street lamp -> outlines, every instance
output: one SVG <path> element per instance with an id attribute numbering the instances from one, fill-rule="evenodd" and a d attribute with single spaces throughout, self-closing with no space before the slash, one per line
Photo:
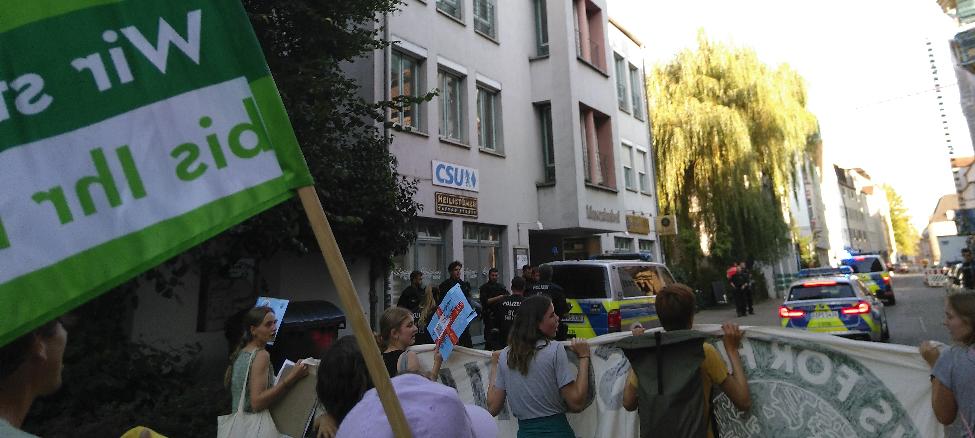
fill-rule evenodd
<path id="1" fill-rule="evenodd" d="M 516 222 L 516 228 L 518 236 L 518 246 L 522 246 L 521 239 L 520 229 L 521 225 L 535 225 L 537 230 L 544 230 L 543 224 L 539 221 L 533 222 L 535 223 L 529 222 Z"/>

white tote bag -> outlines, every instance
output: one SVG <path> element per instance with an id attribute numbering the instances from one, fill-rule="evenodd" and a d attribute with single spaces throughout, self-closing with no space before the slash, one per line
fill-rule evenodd
<path id="1" fill-rule="evenodd" d="M 236 411 L 228 415 L 219 416 L 217 420 L 217 438 L 281 438 L 269 410 L 265 409 L 258 413 L 252 413 L 244 412 L 244 401 L 248 386 L 249 372 L 256 352 L 248 364 L 243 386 Z"/>

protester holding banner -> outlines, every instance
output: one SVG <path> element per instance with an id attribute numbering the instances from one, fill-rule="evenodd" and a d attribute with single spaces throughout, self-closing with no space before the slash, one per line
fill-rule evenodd
<path id="1" fill-rule="evenodd" d="M 59 320 L 53 320 L 20 337 L 0 348 L 0 437 L 13 438 L 33 437 L 35 436 L 19 430 L 34 400 L 38 397 L 54 393 L 61 385 L 62 362 L 67 340 L 67 333 Z"/>
<path id="2" fill-rule="evenodd" d="M 406 309 L 399 307 L 391 307 L 386 310 L 380 320 L 380 332 L 379 341 L 383 359 L 390 376 L 392 377 L 402 372 L 412 372 L 421 374 L 433 380 L 438 378 L 442 362 L 442 356 L 437 352 L 434 357 L 433 369 L 427 372 L 421 370 L 420 362 L 415 352 L 406 350 L 415 343 L 417 334 L 419 329 L 414 322 L 412 314 Z"/>
<path id="3" fill-rule="evenodd" d="M 719 386 L 739 410 L 746 411 L 751 407 L 751 398 L 739 351 L 743 334 L 737 325 L 727 322 L 722 326 L 724 345 L 732 366 L 732 374 L 728 374 L 725 364 L 717 350 L 705 341 L 706 337 L 691 330 L 696 302 L 694 292 L 684 284 L 673 284 L 665 287 L 656 295 L 655 305 L 659 320 L 666 333 L 655 333 L 655 339 L 633 339 L 629 342 L 633 347 L 651 350 L 652 358 L 640 364 L 652 369 L 629 369 L 623 396 L 623 407 L 629 411 L 640 410 L 641 424 L 641 436 L 652 436 L 663 428 L 669 433 L 676 433 L 682 436 L 701 436 L 706 431 L 707 438 L 713 438 L 711 400 L 712 386 Z M 658 381 L 651 391 L 643 391 L 644 397 L 637 399 L 642 379 L 658 379 L 666 366 L 670 366 L 667 372 L 667 385 L 684 385 L 675 391 L 673 387 L 665 392 L 663 382 Z M 673 393 L 683 395 L 682 399 L 692 404 L 677 407 L 667 402 Z M 633 329 L 633 336 L 640 336 L 645 332 L 641 326 Z M 668 337 L 675 338 L 676 342 L 668 343 Z M 685 390 L 700 392 L 688 395 Z M 644 340 L 645 348 L 636 344 Z M 696 339 L 700 347 L 692 346 Z"/>
<path id="4" fill-rule="evenodd" d="M 580 412 L 585 409 L 589 393 L 588 383 L 590 360 L 589 344 L 584 339 L 572 339 L 571 348 L 579 358 L 577 375 L 572 373 L 567 354 L 561 342 L 553 342 L 558 330 L 559 320 L 551 300 L 546 295 L 537 295 L 524 300 L 516 316 L 509 339 L 509 346 L 500 352 L 493 355 L 489 380 L 488 411 L 497 417 L 506 402 L 513 416 L 518 419 L 518 438 L 543 437 L 556 437 L 575 438 L 575 434 L 567 421 L 566 408 L 571 412 Z"/>
<path id="5" fill-rule="evenodd" d="M 254 307 L 243 315 L 243 332 L 237 347 L 230 357 L 230 362 L 225 375 L 225 385 L 231 390 L 232 399 L 231 409 L 236 409 L 239 403 L 239 396 L 244 395 L 244 412 L 260 412 L 267 409 L 286 394 L 298 380 L 308 375 L 309 371 L 306 364 L 298 362 L 290 373 L 275 385 L 269 354 L 264 346 L 275 337 L 277 320 L 273 311 L 268 307 Z"/>
<path id="6" fill-rule="evenodd" d="M 964 428 L 960 435 L 966 437 L 975 436 L 975 293 L 966 292 L 949 295 L 946 299 L 944 324 L 956 345 L 942 352 L 930 341 L 926 341 L 920 345 L 920 353 L 932 368 L 932 406 L 937 419 L 941 424 L 950 425 L 960 416 L 960 427 Z"/>
<path id="7" fill-rule="evenodd" d="M 336 341 L 322 356 L 317 376 L 316 392 L 319 400 L 327 412 L 316 419 L 315 424 L 318 438 L 334 438 L 337 429 L 348 413 L 361 399 L 366 392 L 374 386 L 368 373 L 364 359 L 354 336 L 344 336 Z"/>
<path id="8" fill-rule="evenodd" d="M 439 292 L 436 297 L 439 304 L 454 285 L 459 284 L 462 292 L 470 305 L 475 306 L 481 304 L 475 300 L 471 300 L 471 292 L 472 288 L 469 282 L 462 280 L 461 276 L 463 265 L 460 261 L 453 261 L 448 266 L 449 278 L 444 281 L 438 286 Z M 473 348 L 473 342 L 469 330 L 465 330 L 460 336 L 457 344 L 464 347 Z"/>

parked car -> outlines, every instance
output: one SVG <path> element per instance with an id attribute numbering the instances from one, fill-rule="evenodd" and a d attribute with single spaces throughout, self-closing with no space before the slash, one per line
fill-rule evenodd
<path id="1" fill-rule="evenodd" d="M 799 329 L 819 333 L 827 333 L 859 340 L 886 341 L 890 335 L 884 304 L 874 294 L 870 293 L 859 279 L 853 275 L 833 275 L 833 276 L 801 278 L 790 285 L 788 295 L 779 309 L 779 315 L 782 327 Z"/>
<path id="2" fill-rule="evenodd" d="M 546 263 L 553 268 L 553 282 L 563 288 L 571 310 L 565 319 L 570 337 L 589 338 L 609 333 L 628 330 L 631 325 L 638 322 L 646 328 L 659 327 L 659 323 L 654 306 L 655 294 L 665 286 L 675 282 L 671 273 L 664 264 L 631 260 L 582 260 L 578 261 L 561 261 Z"/>
<path id="3" fill-rule="evenodd" d="M 850 266 L 870 292 L 872 293 L 889 305 L 896 305 L 896 298 L 893 291 L 891 277 L 882 258 L 878 255 L 859 255 L 853 257 L 841 260 L 842 265 Z"/>

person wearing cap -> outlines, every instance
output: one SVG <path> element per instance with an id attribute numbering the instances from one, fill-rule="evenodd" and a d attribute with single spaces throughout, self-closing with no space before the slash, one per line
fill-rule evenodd
<path id="1" fill-rule="evenodd" d="M 490 413 L 484 409 L 474 405 L 464 405 L 455 389 L 432 381 L 423 376 L 411 373 L 397 376 L 390 380 L 401 405 L 413 438 L 493 438 L 497 436 L 497 423 Z M 374 388 L 366 392 L 361 401 L 352 408 L 340 425 L 336 437 L 341 438 L 394 438 L 393 431 L 376 389 Z"/>
<path id="2" fill-rule="evenodd" d="M 54 393 L 62 385 L 63 358 L 67 340 L 67 333 L 59 319 L 47 323 L 0 348 L 0 437 L 9 438 L 24 438 L 37 437 L 20 429 L 31 406 L 36 398 Z"/>
<path id="3" fill-rule="evenodd" d="M 590 351 L 588 343 L 582 339 L 573 339 L 570 347 L 579 358 L 577 374 L 572 372 L 565 349 L 561 342 L 553 342 L 559 328 L 559 318 L 556 313 L 551 299 L 544 295 L 537 295 L 525 299 L 518 310 L 509 338 L 509 346 L 493 355 L 489 381 L 488 400 L 488 410 L 493 415 L 498 415 L 507 403 L 512 415 L 518 419 L 518 438 L 545 437 L 576 438 L 564 412 L 580 412 L 586 408 L 589 392 L 588 381 L 590 361 Z"/>

